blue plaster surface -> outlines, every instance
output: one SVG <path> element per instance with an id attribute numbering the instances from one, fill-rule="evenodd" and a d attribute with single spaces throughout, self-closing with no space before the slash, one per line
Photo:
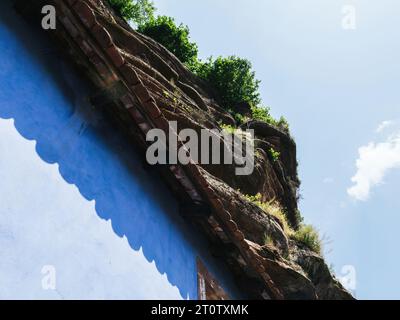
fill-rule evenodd
<path id="1" fill-rule="evenodd" d="M 197 298 L 196 256 L 200 256 L 233 297 L 238 297 L 225 268 L 207 254 L 206 240 L 180 218 L 176 201 L 156 174 L 144 169 L 133 148 L 102 112 L 93 108 L 87 99 L 94 91 L 77 76 L 74 69 L 59 58 L 59 54 L 41 33 L 33 30 L 11 10 L 10 2 L 4 1 L 0 4 L 0 246 L 0 298 L 101 298 L 162 299 Z M 57 290 L 53 292 L 42 289 L 40 269 L 47 264 L 54 265 L 57 270 Z"/>

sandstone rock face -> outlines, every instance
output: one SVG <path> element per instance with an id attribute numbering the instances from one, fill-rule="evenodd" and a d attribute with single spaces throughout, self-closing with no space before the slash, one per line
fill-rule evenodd
<path id="1" fill-rule="evenodd" d="M 299 182 L 297 175 L 296 144 L 289 134 L 269 124 L 258 121 L 251 121 L 243 125 L 242 129 L 254 129 L 256 146 L 255 171 L 249 176 L 236 176 L 232 165 L 201 165 L 192 163 L 186 166 L 173 165 L 160 168 L 160 173 L 182 204 L 187 219 L 202 229 L 209 239 L 212 250 L 226 261 L 246 296 L 258 299 L 353 299 L 350 295 L 331 274 L 323 259 L 300 244 L 288 238 L 277 218 L 247 200 L 242 194 L 254 195 L 260 193 L 263 201 L 276 201 L 285 209 L 289 221 L 294 229 L 299 226 L 297 205 Z M 220 123 L 235 125 L 235 121 L 230 114 L 219 106 L 213 88 L 190 72 L 177 58 L 160 44 L 134 30 L 124 21 L 114 14 L 104 0 L 54 0 L 48 1 L 57 7 L 59 26 L 53 34 L 55 40 L 79 68 L 99 90 L 99 95 L 93 98 L 94 105 L 107 109 L 112 117 L 119 122 L 127 135 L 144 155 L 146 147 L 145 133 L 151 128 L 169 129 L 168 121 L 178 121 L 178 130 L 190 128 L 198 132 L 202 129 L 220 129 Z M 19 1 L 19 10 L 26 15 L 36 13 L 42 1 Z M 273 161 L 268 155 L 271 146 L 281 154 L 279 160 Z M 249 111 L 245 105 L 237 105 L 238 111 L 247 115 Z M 272 244 L 265 243 L 267 238 L 272 240 Z"/>

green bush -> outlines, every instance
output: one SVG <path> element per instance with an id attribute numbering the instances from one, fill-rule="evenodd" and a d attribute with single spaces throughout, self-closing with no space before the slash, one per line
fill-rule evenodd
<path id="1" fill-rule="evenodd" d="M 222 130 L 229 134 L 234 134 L 238 129 L 232 126 L 233 125 L 228 125 L 223 123 L 219 123 L 220 126 Z"/>
<path id="2" fill-rule="evenodd" d="M 280 120 L 276 120 L 269 114 L 269 108 L 259 106 L 261 101 L 258 89 L 260 81 L 255 78 L 255 74 L 249 61 L 235 56 L 213 58 L 209 58 L 205 63 L 198 59 L 198 48 L 196 44 L 190 41 L 190 36 L 189 28 L 183 24 L 177 25 L 173 18 L 165 16 L 154 17 L 155 8 L 151 0 L 108 0 L 113 9 L 127 20 L 136 23 L 138 27 L 138 31 L 150 37 L 163 45 L 191 70 L 206 81 L 215 88 L 219 96 L 219 102 L 221 106 L 232 114 L 238 124 L 242 124 L 250 119 L 232 111 L 238 103 L 246 102 L 250 104 L 252 114 L 251 118 L 269 123 L 289 132 L 289 127 L 287 122 L 282 116 Z"/>
<path id="3" fill-rule="evenodd" d="M 321 240 L 319 236 L 318 231 L 311 225 L 302 225 L 299 230 L 298 230 L 294 233 L 292 237 L 294 239 L 308 247 L 310 249 L 318 254 L 321 254 L 322 246 Z"/>
<path id="4" fill-rule="evenodd" d="M 276 202 L 275 201 L 265 202 L 262 201 L 262 195 L 259 193 L 253 196 L 249 195 L 243 195 L 247 200 L 253 203 L 259 207 L 265 212 L 275 217 L 279 220 L 284 232 L 287 236 L 291 236 L 295 233 L 288 222 L 286 215 L 280 205 Z"/>
<path id="5" fill-rule="evenodd" d="M 270 115 L 270 108 L 268 107 L 254 106 L 251 108 L 252 114 L 252 118 L 255 120 L 263 121 L 267 123 L 271 124 L 283 130 L 288 132 L 289 130 L 289 125 L 287 121 L 283 116 L 278 120 L 277 120 Z"/>
<path id="6" fill-rule="evenodd" d="M 277 123 L 276 122 L 276 121 L 270 114 L 270 109 L 269 107 L 253 106 L 251 107 L 252 117 L 254 120 L 258 120 L 273 124 Z"/>
<path id="7" fill-rule="evenodd" d="M 237 113 L 230 109 L 226 110 L 231 114 L 238 125 L 241 125 L 250 120 L 250 118 L 241 114 Z"/>
<path id="8" fill-rule="evenodd" d="M 278 121 L 277 121 L 276 125 L 281 129 L 287 132 L 289 132 L 289 124 L 287 120 L 286 120 L 282 115 Z"/>
<path id="9" fill-rule="evenodd" d="M 302 224 L 298 230 L 294 230 L 288 222 L 286 214 L 280 205 L 276 201 L 265 202 L 261 201 L 262 197 L 260 193 L 253 196 L 249 195 L 243 195 L 247 200 L 253 203 L 258 206 L 264 211 L 269 214 L 275 216 L 279 220 L 285 234 L 289 237 L 304 245 L 316 253 L 321 255 L 322 249 L 322 242 L 320 238 L 317 230 L 311 225 L 304 225 Z"/>
<path id="10" fill-rule="evenodd" d="M 203 63 L 199 63 L 195 72 L 214 87 L 219 94 L 220 100 L 220 104 L 227 110 L 232 109 L 237 103 L 244 102 L 254 105 L 260 104 L 260 98 L 258 90 L 260 81 L 255 78 L 255 74 L 249 61 L 235 56 L 230 56 L 228 57 L 219 57 L 215 60 L 211 58 L 207 61 Z"/>
<path id="11" fill-rule="evenodd" d="M 128 21 L 135 22 L 138 26 L 153 18 L 155 9 L 153 2 L 149 0 L 108 0 L 109 3 L 114 10 L 122 17 Z"/>
<path id="12" fill-rule="evenodd" d="M 190 41 L 188 27 L 183 25 L 184 24 L 177 25 L 173 18 L 165 16 L 159 16 L 156 18 L 151 19 L 138 27 L 138 31 L 150 37 L 163 45 L 179 59 L 189 67 L 193 68 L 198 62 L 198 48 L 196 44 Z"/>
<path id="13" fill-rule="evenodd" d="M 280 152 L 276 151 L 275 149 L 271 147 L 268 151 L 269 157 L 270 155 L 271 160 L 275 162 L 279 160 L 280 156 Z"/>

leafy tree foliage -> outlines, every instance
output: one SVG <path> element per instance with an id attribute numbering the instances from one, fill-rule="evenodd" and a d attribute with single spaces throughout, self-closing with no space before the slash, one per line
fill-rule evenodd
<path id="1" fill-rule="evenodd" d="M 271 124 L 274 125 L 287 132 L 289 132 L 289 125 L 287 121 L 284 117 L 280 117 L 280 119 L 278 120 L 271 116 L 269 107 L 256 106 L 252 106 L 251 110 L 252 112 L 252 117 L 253 119 L 263 121 Z"/>
<path id="2" fill-rule="evenodd" d="M 198 63 L 198 48 L 196 44 L 190 41 L 189 32 L 188 27 L 182 24 L 178 25 L 175 22 L 173 18 L 165 16 L 158 16 L 157 18 L 151 19 L 143 24 L 139 25 L 138 31 L 152 38 L 163 45 L 184 63 L 189 67 L 192 68 Z"/>
<path id="3" fill-rule="evenodd" d="M 191 70 L 206 81 L 215 88 L 219 95 L 220 100 L 219 104 L 232 114 L 239 125 L 250 119 L 232 111 L 236 104 L 245 102 L 250 104 L 252 114 L 251 118 L 266 122 L 275 125 L 288 132 L 289 129 L 287 121 L 282 117 L 277 121 L 270 115 L 269 108 L 260 106 L 261 101 L 259 93 L 259 85 L 260 81 L 256 79 L 251 63 L 248 60 L 235 56 L 211 58 L 204 62 L 198 59 L 198 47 L 196 43 L 190 41 L 190 35 L 189 28 L 182 24 L 178 25 L 172 17 L 164 16 L 154 17 L 155 8 L 151 0 L 107 0 L 113 9 L 128 21 L 133 22 L 137 25 L 138 31 L 152 38 L 163 45 Z"/>
<path id="4" fill-rule="evenodd" d="M 155 10 L 154 3 L 150 0 L 108 0 L 109 3 L 114 10 L 119 13 L 122 17 L 128 21 L 135 22 L 138 26 L 153 18 Z"/>
<path id="5" fill-rule="evenodd" d="M 252 65 L 248 60 L 240 58 L 236 56 L 231 56 L 227 57 L 219 57 L 215 60 L 211 58 L 206 63 L 200 63 L 197 67 L 196 73 L 201 77 L 208 82 L 218 91 L 220 98 L 220 103 L 224 108 L 229 109 L 241 102 L 246 102 L 252 105 L 256 105 L 260 103 L 260 97 L 258 91 L 260 81 L 255 78 L 255 73 L 252 69 Z"/>

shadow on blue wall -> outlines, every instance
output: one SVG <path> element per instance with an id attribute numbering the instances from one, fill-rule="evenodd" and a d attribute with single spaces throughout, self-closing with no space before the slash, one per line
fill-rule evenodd
<path id="1" fill-rule="evenodd" d="M 195 253 L 190 232 L 177 214 L 177 204 L 167 189 L 160 183 L 158 178 L 145 171 L 133 151 L 116 128 L 105 119 L 104 115 L 89 104 L 90 87 L 77 78 L 69 66 L 60 60 L 52 45 L 37 32 L 31 30 L 13 11 L 9 2 L 2 1 L 0 8 L 0 118 L 15 119 L 15 127 L 22 136 L 30 140 L 35 140 L 37 153 L 46 163 L 57 163 L 62 176 L 68 183 L 76 185 L 83 196 L 88 200 L 95 200 L 97 214 L 104 219 L 111 219 L 113 230 L 119 237 L 126 236 L 131 247 L 135 250 L 143 249 L 144 254 L 148 261 L 155 261 L 157 268 L 161 274 L 166 273 L 170 283 L 178 287 L 183 298 L 197 298 Z"/>

